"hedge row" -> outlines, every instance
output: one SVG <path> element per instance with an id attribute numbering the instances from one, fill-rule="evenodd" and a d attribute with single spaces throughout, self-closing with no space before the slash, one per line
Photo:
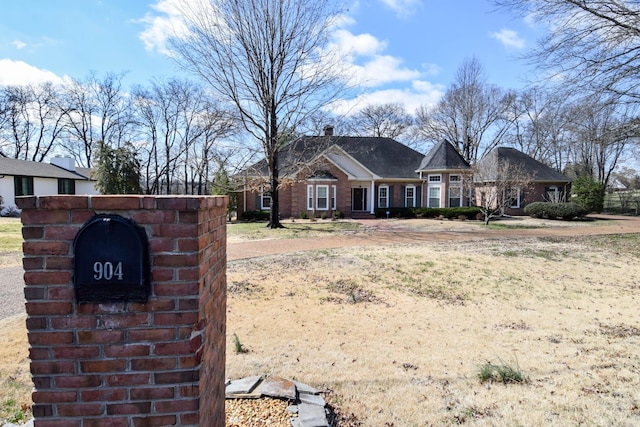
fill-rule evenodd
<path id="1" fill-rule="evenodd" d="M 571 202 L 567 203 L 536 202 L 528 204 L 523 211 L 528 215 L 535 218 L 561 218 L 567 220 L 584 217 L 589 212 L 584 208 L 576 203 Z"/>
<path id="2" fill-rule="evenodd" d="M 240 220 L 247 221 L 268 221 L 270 217 L 270 211 L 252 210 L 254 211 L 245 211 L 240 214 Z"/>
<path id="3" fill-rule="evenodd" d="M 443 217 L 449 219 L 457 219 L 463 217 L 467 219 L 475 219 L 482 211 L 476 207 L 458 207 L 456 208 L 398 208 L 376 209 L 375 214 L 376 218 L 384 218 L 388 217 L 393 218 L 436 218 Z"/>

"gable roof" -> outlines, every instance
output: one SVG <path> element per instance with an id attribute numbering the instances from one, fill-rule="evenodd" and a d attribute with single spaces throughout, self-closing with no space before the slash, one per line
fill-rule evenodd
<path id="1" fill-rule="evenodd" d="M 331 151 L 332 147 L 336 146 L 377 177 L 392 179 L 418 179 L 416 171 L 424 156 L 411 148 L 390 138 L 372 137 L 316 136 L 307 136 L 296 139 L 281 149 L 279 157 L 280 171 L 282 175 L 291 174 L 298 171 L 301 163 L 311 162 L 319 156 L 324 155 Z M 266 160 L 262 160 L 246 170 L 250 175 L 268 176 Z"/>
<path id="2" fill-rule="evenodd" d="M 417 170 L 418 172 L 423 171 L 463 170 L 470 169 L 470 166 L 459 153 L 455 147 L 448 140 L 444 140 L 434 146 L 424 158 Z"/>
<path id="3" fill-rule="evenodd" d="M 498 162 L 507 161 L 512 164 L 523 165 L 525 171 L 530 174 L 533 182 L 563 182 L 570 183 L 572 180 L 563 174 L 538 161 L 524 153 L 514 148 L 506 147 L 497 147 L 480 160 L 477 164 L 481 165 L 485 162 L 498 160 Z"/>
<path id="4" fill-rule="evenodd" d="M 87 180 L 89 176 L 85 176 L 79 173 L 73 172 L 58 166 L 49 163 L 29 161 L 2 157 L 0 155 L 0 176 L 4 175 L 15 176 L 29 176 L 41 178 L 71 179 L 78 180 Z"/>

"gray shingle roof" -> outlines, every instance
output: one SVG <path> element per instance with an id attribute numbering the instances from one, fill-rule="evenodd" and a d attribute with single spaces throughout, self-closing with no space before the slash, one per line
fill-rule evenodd
<path id="1" fill-rule="evenodd" d="M 56 178 L 80 180 L 88 180 L 85 176 L 48 163 L 28 161 L 10 158 L 0 157 L 0 176 L 4 175 L 13 176 L 28 176 L 44 178 Z"/>
<path id="2" fill-rule="evenodd" d="M 530 174 L 534 182 L 563 182 L 570 183 L 572 180 L 563 174 L 536 160 L 524 153 L 516 149 L 508 147 L 497 147 L 480 160 L 478 164 L 480 168 L 483 162 L 499 160 L 497 162 L 507 161 L 512 164 L 516 164 L 523 165 L 527 173 Z"/>
<path id="3" fill-rule="evenodd" d="M 459 153 L 455 147 L 448 140 L 444 140 L 434 146 L 424 158 L 419 166 L 418 171 L 434 171 L 457 170 L 463 170 L 470 169 L 469 165 Z"/>
<path id="4" fill-rule="evenodd" d="M 322 136 L 315 136 L 311 137 L 300 137 L 282 149 L 279 158 L 279 162 L 281 175 L 296 172 L 302 163 L 310 161 L 335 144 L 374 174 L 380 177 L 390 179 L 414 179 L 418 178 L 416 171 L 422 160 L 424 155 L 390 138 L 368 137 Z M 249 168 L 248 173 L 253 175 L 267 176 L 266 160 L 262 160 Z"/>

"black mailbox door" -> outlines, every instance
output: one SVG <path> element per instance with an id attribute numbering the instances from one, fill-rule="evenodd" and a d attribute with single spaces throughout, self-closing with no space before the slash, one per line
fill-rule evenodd
<path id="1" fill-rule="evenodd" d="M 74 280 L 77 302 L 146 302 L 150 292 L 149 277 L 148 244 L 145 232 L 131 220 L 117 215 L 97 215 L 88 221 L 77 234 L 74 243 L 75 262 L 74 273 Z"/>

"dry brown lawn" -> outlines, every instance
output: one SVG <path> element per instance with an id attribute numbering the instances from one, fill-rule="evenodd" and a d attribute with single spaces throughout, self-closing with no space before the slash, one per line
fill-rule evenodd
<path id="1" fill-rule="evenodd" d="M 464 242 L 431 242 L 324 250 L 235 261 L 228 264 L 227 378 L 264 374 L 293 378 L 330 392 L 331 402 L 344 412 L 353 414 L 364 426 L 434 426 L 463 424 L 473 426 L 640 426 L 640 313 L 637 300 L 640 287 L 640 234 L 623 236 L 498 239 Z M 18 408 L 29 404 L 30 389 L 24 316 L 0 321 L 0 404 L 10 398 Z M 486 362 L 513 367 L 527 379 L 521 383 L 480 382 L 478 374 Z M 234 333 L 248 352 L 238 355 L 234 350 Z"/>
<path id="2" fill-rule="evenodd" d="M 364 426 L 491 425 L 530 426 L 634 426 L 640 424 L 640 315 L 637 298 L 640 287 L 640 236 L 506 239 L 469 243 L 432 243 L 330 250 L 231 262 L 228 271 L 228 332 L 227 375 L 230 379 L 262 373 L 292 378 L 335 392 L 335 402 L 343 411 L 355 414 Z M 477 376 L 486 362 L 519 369 L 527 381 L 513 384 L 481 382 Z M 233 333 L 250 352 L 243 354 L 234 353 Z"/>

